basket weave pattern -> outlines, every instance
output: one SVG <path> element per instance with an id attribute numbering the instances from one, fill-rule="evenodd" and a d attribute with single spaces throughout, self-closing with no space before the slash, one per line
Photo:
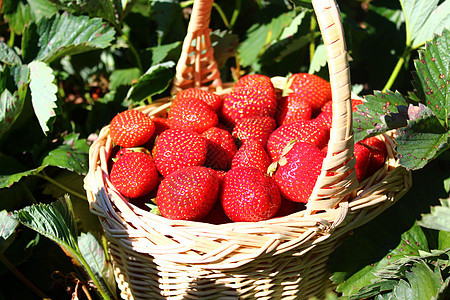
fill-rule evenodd
<path id="1" fill-rule="evenodd" d="M 327 52 L 329 70 L 333 96 L 333 121 L 327 155 L 324 161 L 321 173 L 305 210 L 283 217 L 260 222 L 234 223 L 215 225 L 199 222 L 170 220 L 141 209 L 131 204 L 116 190 L 109 180 L 108 161 L 114 145 L 109 136 L 109 125 L 103 128 L 89 151 L 90 166 L 85 185 L 92 212 L 98 216 L 109 242 L 109 249 L 114 265 L 117 282 L 123 299 L 182 299 L 186 298 L 217 299 L 255 298 L 262 299 L 306 299 L 313 296 L 322 298 L 329 283 L 326 267 L 328 258 L 341 238 L 351 230 L 371 220 L 400 198 L 411 186 L 411 174 L 398 165 L 391 133 L 378 137 L 385 141 L 389 156 L 384 167 L 358 185 L 354 164 L 349 69 L 339 12 L 333 0 L 313 0 L 313 4 Z M 210 0 L 195 1 L 192 16 L 180 59 L 174 84 L 174 91 L 192 87 L 204 87 L 224 94 L 209 39 L 209 18 L 212 4 Z M 148 106 L 136 108 L 151 116 L 163 116 L 170 105 L 170 99 L 161 99 Z"/>

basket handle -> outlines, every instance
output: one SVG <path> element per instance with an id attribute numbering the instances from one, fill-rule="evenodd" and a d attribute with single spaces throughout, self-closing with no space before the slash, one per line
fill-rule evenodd
<path id="1" fill-rule="evenodd" d="M 327 154 L 323 162 L 322 170 L 317 181 L 307 206 L 307 214 L 312 212 L 330 209 L 335 207 L 359 185 L 356 179 L 354 151 L 354 143 L 352 122 L 351 89 L 349 64 L 339 8 L 335 0 L 312 0 L 313 6 L 326 50 L 329 74 L 332 93 L 332 109 L 333 117 Z"/>
<path id="2" fill-rule="evenodd" d="M 213 4 L 213 0 L 195 0 L 193 4 L 192 14 L 189 21 L 187 34 L 183 43 L 181 55 L 176 67 L 176 73 L 172 90 L 172 94 L 184 89 L 191 88 L 198 88 L 220 90 L 222 89 L 222 83 L 219 70 L 213 54 L 214 54 L 210 39 L 211 30 L 209 27 L 210 17 Z"/>

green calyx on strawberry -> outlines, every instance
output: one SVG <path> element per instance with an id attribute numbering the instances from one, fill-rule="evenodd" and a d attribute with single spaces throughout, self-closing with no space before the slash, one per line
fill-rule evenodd
<path id="1" fill-rule="evenodd" d="M 136 198 L 141 197 L 151 192 L 156 186 L 158 182 L 158 173 L 153 160 L 151 156 L 142 152 L 126 152 L 119 156 L 117 160 L 113 163 L 110 175 L 110 180 L 114 187 L 124 196 L 130 198 Z"/>
<path id="2" fill-rule="evenodd" d="M 315 146 L 306 142 L 296 142 L 289 144 L 288 149 L 284 151 L 285 154 L 279 159 L 277 168 L 273 177 L 276 182 L 277 183 L 282 195 L 288 200 L 298 202 L 307 203 L 312 192 L 318 177 L 321 171 L 323 160 L 325 156 L 323 152 Z"/>
<path id="3" fill-rule="evenodd" d="M 110 137 L 116 144 L 122 147 L 132 147 L 141 146 L 147 142 L 152 136 L 155 130 L 155 126 L 150 117 L 139 111 L 135 110 L 126 110 L 116 115 L 110 122 Z"/>
<path id="4" fill-rule="evenodd" d="M 221 112 L 221 116 L 225 123 L 234 125 L 237 120 L 247 117 L 256 116 L 265 116 L 274 117 L 277 105 L 277 99 L 274 86 L 269 77 L 267 76 L 254 74 L 244 76 L 239 79 L 231 91 L 227 94 L 223 96 L 223 102 Z"/>
<path id="5" fill-rule="evenodd" d="M 164 217 L 175 220 L 200 220 L 206 216 L 213 208 L 217 200 L 220 186 L 220 182 L 218 177 L 214 170 L 200 166 L 195 166 L 177 170 L 166 177 L 161 183 L 158 189 L 156 201 L 160 212 Z"/>
<path id="6" fill-rule="evenodd" d="M 280 192 L 274 180 L 259 170 L 251 167 L 238 167 L 228 171 L 223 182 L 220 198 L 225 214 L 234 222 L 253 222 L 265 220 L 272 218 L 278 212 L 281 202 Z"/>
<path id="7" fill-rule="evenodd" d="M 156 166 L 159 172 L 165 177 L 171 173 L 179 169 L 192 166 L 202 166 L 206 160 L 207 150 L 207 146 L 206 139 L 196 132 L 186 130 L 174 129 L 167 129 L 159 135 L 156 141 L 155 146 L 152 152 L 154 157 Z"/>

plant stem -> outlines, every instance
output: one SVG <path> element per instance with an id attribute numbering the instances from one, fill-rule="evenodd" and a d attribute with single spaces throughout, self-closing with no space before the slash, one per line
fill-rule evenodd
<path id="1" fill-rule="evenodd" d="M 240 12 L 241 6 L 241 0 L 236 0 L 236 3 L 235 8 L 232 15 L 230 23 L 230 27 L 233 28 L 235 23 L 236 23 L 238 17 Z"/>
<path id="2" fill-rule="evenodd" d="M 36 176 L 46 180 L 52 184 L 75 196 L 87 201 L 87 199 L 86 195 L 82 194 L 77 192 L 58 182 L 50 177 L 46 175 L 46 173 L 42 171 L 41 173 L 36 174 Z"/>
<path id="3" fill-rule="evenodd" d="M 135 58 L 137 65 L 137 66 L 141 73 L 142 74 L 144 73 L 142 63 L 139 55 L 136 49 L 128 38 L 119 27 L 119 33 L 123 39 L 124 39 Z"/>
<path id="4" fill-rule="evenodd" d="M 15 47 L 14 46 L 15 38 L 15 34 L 13 30 L 11 30 L 10 33 L 10 37 L 8 41 L 8 46 L 11 48 Z"/>
<path id="5" fill-rule="evenodd" d="M 221 17 L 225 25 L 228 29 L 231 29 L 230 23 L 228 21 L 223 11 L 219 5 L 217 5 L 214 1 L 213 6 L 217 11 Z"/>
<path id="6" fill-rule="evenodd" d="M 385 86 L 382 91 L 390 90 L 398 75 L 402 67 L 405 62 L 406 58 L 411 50 L 410 47 L 406 47 L 402 55 L 399 59 Z"/>
<path id="7" fill-rule="evenodd" d="M 38 296 L 43 299 L 50 299 L 39 289 L 21 273 L 0 251 L 0 260 L 8 269 L 14 275 L 20 280 L 22 281 L 22 283 L 35 293 Z"/>
<path id="8" fill-rule="evenodd" d="M 314 15 L 313 13 L 311 17 L 310 28 L 310 62 L 312 61 L 315 51 L 315 39 L 314 34 L 316 29 L 317 23 Z"/>

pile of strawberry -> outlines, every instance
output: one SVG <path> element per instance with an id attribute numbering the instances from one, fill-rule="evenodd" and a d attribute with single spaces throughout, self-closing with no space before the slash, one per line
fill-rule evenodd
<path id="1" fill-rule="evenodd" d="M 137 110 L 127 110 L 114 117 L 110 124 L 110 136 L 117 146 L 117 153 L 111 156 L 110 181 L 117 190 L 134 204 L 151 199 L 155 201 L 162 216 L 171 219 L 192 220 L 213 223 L 260 221 L 293 213 L 308 201 L 322 166 L 322 162 L 326 154 L 332 121 L 331 102 L 331 90 L 329 82 L 317 76 L 303 73 L 295 73 L 288 79 L 288 96 L 279 96 L 270 78 L 263 75 L 246 75 L 239 80 L 230 92 L 222 96 L 199 89 L 187 89 L 175 95 L 166 118 L 151 117 Z M 355 144 L 357 179 L 361 181 L 381 167 L 386 159 L 386 145 L 378 138 L 370 138 Z M 354 110 L 361 100 L 353 100 Z"/>

